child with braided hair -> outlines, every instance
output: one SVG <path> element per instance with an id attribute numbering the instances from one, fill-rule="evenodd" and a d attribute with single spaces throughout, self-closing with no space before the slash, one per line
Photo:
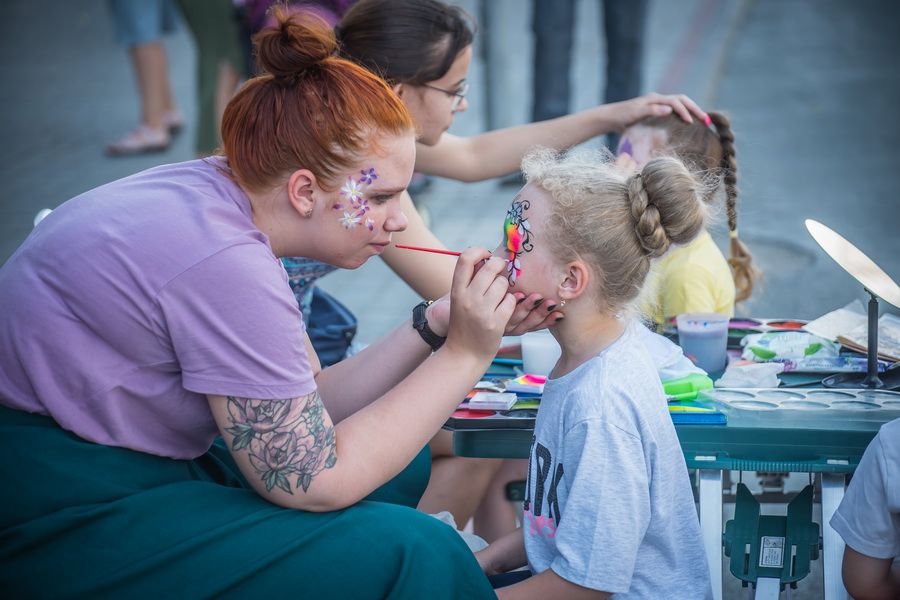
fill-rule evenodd
<path id="1" fill-rule="evenodd" d="M 494 253 L 510 261 L 509 277 L 512 290 L 558 298 L 565 316 L 549 328 L 563 350 L 545 385 L 529 458 L 523 526 L 475 554 L 501 598 L 614 597 L 631 598 L 711 598 L 708 568 L 686 467 L 656 369 L 641 339 L 642 324 L 630 315 L 654 260 L 664 255 L 673 244 L 687 245 L 705 230 L 709 195 L 681 161 L 673 157 L 654 157 L 637 173 L 630 175 L 615 166 L 607 153 L 579 152 L 564 156 L 543 149 L 526 156 L 522 169 L 528 182 L 513 200 L 504 223 L 504 240 Z M 528 564 L 528 571 L 510 571 Z"/>
<path id="2" fill-rule="evenodd" d="M 722 113 L 710 112 L 706 123 L 697 121 L 689 123 L 663 116 L 645 119 L 629 127 L 622 135 L 618 150 L 622 163 L 639 169 L 654 156 L 668 154 L 677 156 L 693 171 L 716 184 L 709 187 L 711 193 L 723 188 L 730 240 L 730 257 L 726 260 L 708 232 L 704 232 L 689 244 L 674 249 L 659 261 L 649 285 L 650 289 L 644 311 L 659 323 L 678 314 L 689 312 L 714 312 L 733 316 L 735 303 L 748 299 L 760 274 L 749 251 L 738 236 L 736 203 L 737 199 L 736 175 L 737 171 L 733 134 L 729 120 Z"/>

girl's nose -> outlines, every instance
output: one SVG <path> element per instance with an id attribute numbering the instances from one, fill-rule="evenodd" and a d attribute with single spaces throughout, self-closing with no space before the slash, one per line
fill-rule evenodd
<path id="1" fill-rule="evenodd" d="M 390 212 L 384 224 L 384 230 L 391 232 L 397 232 L 404 231 L 408 225 L 408 220 L 404 212 L 399 206 Z"/>

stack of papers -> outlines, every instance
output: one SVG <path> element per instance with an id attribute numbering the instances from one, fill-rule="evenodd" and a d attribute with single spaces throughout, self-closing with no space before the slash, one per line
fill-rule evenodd
<path id="1" fill-rule="evenodd" d="M 546 381 L 546 377 L 537 375 L 526 374 L 514 379 L 507 381 L 505 388 L 507 392 L 513 392 L 520 394 L 540 395 L 543 393 L 544 385 Z"/>
<path id="2" fill-rule="evenodd" d="M 516 393 L 484 392 L 476 392 L 469 400 L 468 408 L 472 410 L 488 410 L 505 411 L 511 409 L 516 402 L 517 398 Z"/>

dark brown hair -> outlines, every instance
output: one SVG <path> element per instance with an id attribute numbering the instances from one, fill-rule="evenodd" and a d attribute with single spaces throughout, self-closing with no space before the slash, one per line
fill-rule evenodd
<path id="1" fill-rule="evenodd" d="M 640 126 L 662 130 L 667 133 L 667 144 L 692 171 L 720 175 L 724 184 L 727 220 L 730 233 L 730 256 L 728 260 L 736 286 L 736 301 L 743 301 L 750 297 L 754 284 L 762 274 L 753 263 L 752 256 L 745 244 L 738 238 L 737 219 L 737 168 L 733 134 L 730 122 L 724 114 L 709 111 L 714 129 L 695 119 L 691 124 L 674 115 L 648 118 L 640 122 Z"/>
<path id="2" fill-rule="evenodd" d="M 437 0 L 362 0 L 351 8 L 335 28 L 341 55 L 380 75 L 391 84 L 402 83 L 419 85 L 439 79 L 445 75 L 460 52 L 473 43 L 474 25 L 468 14 L 458 6 L 451 6 Z"/>
<path id="3" fill-rule="evenodd" d="M 334 185 L 338 174 L 351 168 L 369 151 L 373 150 L 373 132 L 399 135 L 415 131 L 412 119 L 403 103 L 383 80 L 360 66 L 334 55 L 337 45 L 332 30 L 320 19 L 304 14 L 290 14 L 281 6 L 273 11 L 278 25 L 261 30 L 254 38 L 261 75 L 249 80 L 229 103 L 224 112 L 222 124 L 223 145 L 233 177 L 247 190 L 260 191 L 269 188 L 287 173 L 302 167 L 313 172 L 325 189 Z"/>

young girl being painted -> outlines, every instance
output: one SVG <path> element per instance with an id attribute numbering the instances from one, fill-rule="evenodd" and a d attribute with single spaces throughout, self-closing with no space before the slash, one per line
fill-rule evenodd
<path id="1" fill-rule="evenodd" d="M 736 204 L 737 198 L 734 139 L 729 120 L 720 113 L 710 112 L 707 123 L 696 121 L 690 123 L 665 116 L 645 119 L 627 128 L 621 138 L 617 154 L 630 156 L 639 170 L 654 156 L 673 154 L 685 162 L 692 172 L 706 174 L 722 184 L 714 189 L 724 187 L 725 201 L 730 240 L 730 256 L 727 261 L 707 231 L 688 244 L 675 248 L 657 262 L 652 276 L 644 311 L 658 323 L 682 313 L 691 312 L 713 312 L 734 316 L 734 304 L 750 297 L 754 284 L 760 273 L 753 263 L 751 254 L 738 237 Z"/>
<path id="2" fill-rule="evenodd" d="M 707 598 L 711 595 L 707 563 L 686 467 L 660 382 L 640 335 L 641 324 L 630 316 L 654 259 L 662 257 L 673 244 L 686 245 L 705 230 L 707 192 L 680 161 L 671 157 L 652 158 L 639 173 L 628 175 L 601 153 L 575 153 L 564 158 L 546 149 L 527 156 L 522 165 L 528 183 L 513 200 L 504 225 L 504 241 L 495 253 L 510 260 L 508 274 L 513 290 L 559 298 L 566 316 L 550 329 L 563 351 L 545 386 L 530 453 L 523 526 L 475 555 L 486 573 L 499 579 L 526 579 L 498 590 L 500 598 L 606 597 L 610 594 L 631 598 Z M 528 563 L 529 571 L 507 573 Z"/>

